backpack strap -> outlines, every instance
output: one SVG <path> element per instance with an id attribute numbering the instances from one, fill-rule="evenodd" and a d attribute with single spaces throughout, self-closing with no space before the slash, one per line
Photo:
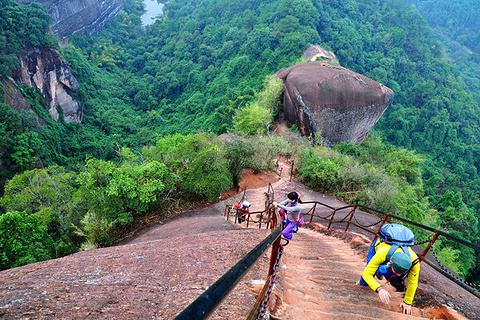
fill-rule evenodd
<path id="1" fill-rule="evenodd" d="M 291 215 L 293 219 L 295 224 L 299 227 L 300 227 L 300 224 L 299 223 L 295 218 L 294 214 L 291 214 Z M 290 207 L 294 207 L 299 203 L 295 202 L 294 203 L 290 203 Z M 303 218 L 303 215 L 301 211 L 299 213 L 299 221 L 302 216 Z M 287 215 L 287 212 L 285 212 L 285 215 Z"/>
<path id="2" fill-rule="evenodd" d="M 388 252 L 386 257 L 386 261 L 387 263 L 391 261 L 390 260 L 395 252 L 399 247 L 398 245 L 392 245 Z"/>
<path id="3" fill-rule="evenodd" d="M 387 254 L 386 259 L 387 262 L 389 262 L 391 258 L 398 248 L 401 248 L 406 255 L 410 258 L 410 254 L 407 246 L 403 246 L 395 245 L 394 243 L 390 249 Z"/>
<path id="4" fill-rule="evenodd" d="M 415 259 L 412 263 L 412 265 L 407 272 L 403 274 L 401 278 L 403 279 L 401 280 L 403 280 L 407 277 L 409 273 L 417 263 L 420 263 L 420 259 L 419 258 Z"/>
<path id="5" fill-rule="evenodd" d="M 294 221 L 297 226 L 300 226 L 299 222 L 295 219 L 294 215 L 293 214 L 291 215 Z M 302 216 L 302 213 L 300 210 L 299 221 Z"/>

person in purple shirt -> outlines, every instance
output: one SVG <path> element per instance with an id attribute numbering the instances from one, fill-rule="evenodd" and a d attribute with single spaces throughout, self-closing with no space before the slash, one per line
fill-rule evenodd
<path id="1" fill-rule="evenodd" d="M 284 217 L 282 217 L 282 221 L 284 218 L 285 226 L 281 234 L 287 239 L 290 240 L 293 238 L 293 233 L 297 231 L 298 227 L 302 226 L 304 222 L 303 218 L 299 204 L 301 201 L 297 192 L 290 192 L 285 200 L 279 203 L 273 201 L 273 205 L 281 209 L 285 212 Z"/>

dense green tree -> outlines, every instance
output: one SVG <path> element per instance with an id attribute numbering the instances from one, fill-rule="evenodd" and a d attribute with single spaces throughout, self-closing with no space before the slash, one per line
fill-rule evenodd
<path id="1" fill-rule="evenodd" d="M 20 50 L 34 47 L 51 46 L 55 46 L 55 42 L 53 38 L 47 34 L 50 22 L 50 18 L 42 7 L 36 4 L 20 5 L 10 0 L 3 0 L 0 5 L 0 79 L 10 76 L 12 71 L 19 65 L 17 55 Z"/>
<path id="2" fill-rule="evenodd" d="M 19 212 L 9 212 L 0 216 L 0 270 L 4 270 L 12 267 L 16 267 L 35 262 L 50 259 L 54 256 L 54 250 L 53 241 L 49 236 L 47 230 L 47 224 L 40 215 L 25 215 Z"/>

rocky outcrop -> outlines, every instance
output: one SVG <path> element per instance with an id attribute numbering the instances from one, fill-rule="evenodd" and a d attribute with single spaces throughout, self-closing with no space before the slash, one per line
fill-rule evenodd
<path id="1" fill-rule="evenodd" d="M 311 61 L 322 61 L 331 64 L 335 65 L 339 65 L 339 63 L 338 59 L 334 53 L 323 48 L 318 45 L 313 45 L 305 51 L 304 52 L 302 56 L 304 60 Z"/>
<path id="2" fill-rule="evenodd" d="M 75 122 L 81 122 L 83 115 L 82 107 L 79 102 L 75 101 L 71 94 L 78 90 L 79 86 L 77 80 L 72 74 L 67 63 L 56 50 L 48 48 L 34 49 L 24 52 L 19 55 L 20 65 L 20 69 L 16 71 L 15 76 L 16 81 L 38 89 L 47 102 L 49 108 L 49 112 L 53 119 L 59 120 L 60 116 L 59 109 L 63 114 L 63 118 L 66 123 Z"/>
<path id="3" fill-rule="evenodd" d="M 32 105 L 30 103 L 22 94 L 14 80 L 9 77 L 2 81 L 2 85 L 4 93 L 4 102 L 11 107 L 18 111 L 23 112 L 29 112 L 33 114 L 37 121 L 38 125 L 44 125 L 45 121 L 39 117 L 37 113 L 32 109 Z"/>
<path id="4" fill-rule="evenodd" d="M 365 139 L 368 133 L 382 115 L 393 99 L 393 91 L 385 86 L 364 76 L 339 66 L 329 64 L 318 61 L 296 65 L 278 72 L 277 76 L 284 80 L 285 88 L 283 109 L 287 120 L 291 123 L 297 124 L 302 134 L 320 139 L 319 134 L 327 146 L 345 142 L 359 143 Z"/>
<path id="5" fill-rule="evenodd" d="M 30 3 L 35 2 L 43 6 L 47 11 L 53 20 L 52 25 L 52 32 L 62 38 L 79 33 L 92 33 L 97 32 L 113 17 L 117 15 L 121 8 L 120 0 L 31 0 L 16 0 L 20 3 Z"/>

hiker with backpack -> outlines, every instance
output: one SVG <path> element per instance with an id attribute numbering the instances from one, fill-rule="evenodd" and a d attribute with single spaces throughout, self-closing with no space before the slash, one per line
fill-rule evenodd
<path id="1" fill-rule="evenodd" d="M 282 234 L 286 239 L 291 240 L 293 237 L 293 233 L 297 231 L 299 227 L 303 226 L 304 222 L 303 216 L 299 204 L 301 201 L 297 192 L 290 192 L 285 200 L 280 203 L 274 202 L 273 203 L 274 206 L 280 208 L 280 210 L 282 221 L 282 226 L 284 223 Z"/>
<path id="2" fill-rule="evenodd" d="M 398 292 L 405 292 L 405 285 L 404 280 L 407 279 L 406 290 L 403 303 L 399 306 L 404 314 L 411 315 L 412 311 L 411 305 L 414 299 L 415 293 L 418 286 L 418 282 L 420 267 L 418 256 L 411 248 L 414 244 L 414 236 L 412 231 L 404 226 L 396 224 L 384 224 L 380 231 L 379 237 L 375 238 L 370 247 L 366 260 L 367 264 L 357 284 L 364 286 L 368 286 L 377 293 L 381 302 L 386 304 L 390 304 L 390 293 L 384 288 L 380 284 L 374 277 L 381 279 L 385 278 Z"/>

